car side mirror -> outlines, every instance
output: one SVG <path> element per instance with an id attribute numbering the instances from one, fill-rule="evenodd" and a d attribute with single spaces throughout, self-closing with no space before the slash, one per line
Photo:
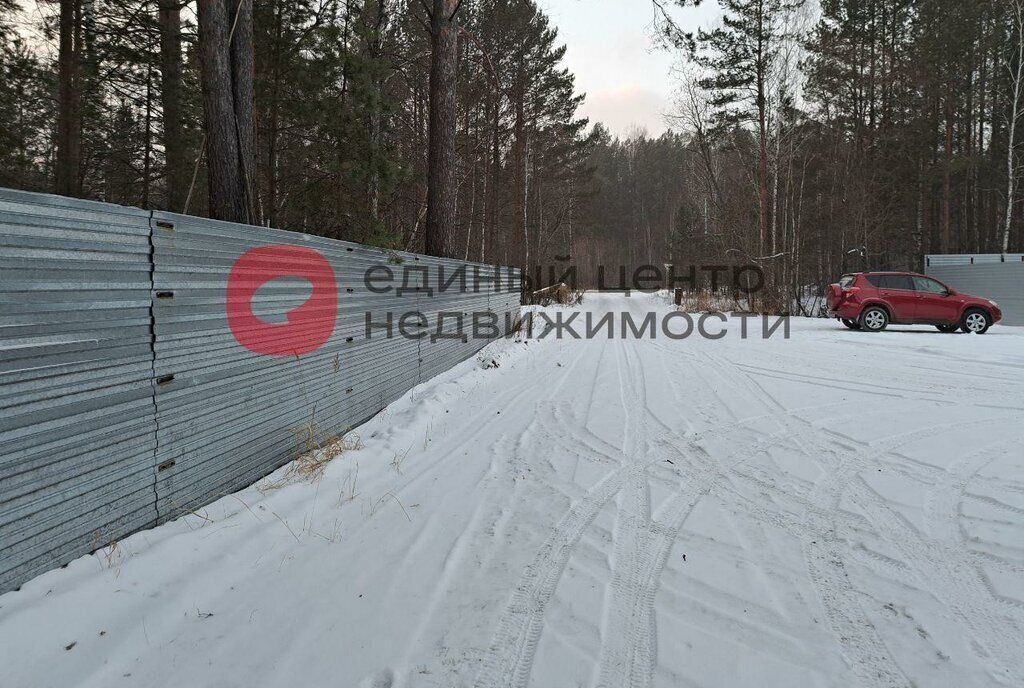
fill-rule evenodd
<path id="1" fill-rule="evenodd" d="M 950 288 L 947 288 L 946 292 L 943 294 L 946 296 L 952 296 L 956 295 L 956 291 Z"/>

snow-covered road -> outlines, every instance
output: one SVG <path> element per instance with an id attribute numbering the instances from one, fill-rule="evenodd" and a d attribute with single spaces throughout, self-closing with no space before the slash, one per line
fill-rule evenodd
<path id="1" fill-rule="evenodd" d="M 0 686 L 271 686 L 540 688 L 682 686 L 980 686 L 1024 683 L 1024 328 L 995 327 L 986 336 L 944 335 L 931 328 L 894 327 L 878 336 L 851 332 L 830 321 L 794 319 L 791 338 L 741 339 L 735 322 L 724 339 L 557 339 L 495 343 L 474 359 L 421 386 L 358 430 L 363 444 L 332 461 L 321 481 L 280 485 L 281 472 L 196 514 L 131 538 L 0 597 Z M 657 296 L 590 294 L 580 309 L 597 313 L 669 311 Z"/>

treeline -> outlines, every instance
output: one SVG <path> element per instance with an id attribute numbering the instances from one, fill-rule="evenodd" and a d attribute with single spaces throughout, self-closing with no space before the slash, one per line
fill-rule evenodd
<path id="1" fill-rule="evenodd" d="M 586 173 L 587 123 L 574 115 L 579 102 L 572 76 L 562 67 L 557 32 L 532 0 L 435 0 L 208 0 L 200 4 L 175 0 L 58 0 L 27 11 L 12 0 L 0 0 L 0 185 L 251 222 L 385 246 L 423 250 L 427 220 L 432 57 L 439 49 L 433 38 L 443 30 L 454 39 L 454 106 L 444 113 L 451 140 L 438 139 L 449 168 L 436 200 L 451 209 L 445 220 L 451 255 L 492 262 L 533 261 L 558 234 L 569 232 Z"/>
<path id="2" fill-rule="evenodd" d="M 919 268 L 925 253 L 1024 250 L 1019 177 L 1024 101 L 1024 0 L 721 0 L 722 22 L 689 34 L 678 28 L 668 7 L 692 5 L 694 0 L 632 0 L 622 11 L 655 13 L 657 34 L 683 65 L 669 134 L 618 138 L 576 116 L 582 97 L 564 67 L 557 31 L 532 0 L 70 0 L 34 3 L 30 12 L 13 0 L 0 0 L 0 185 L 277 226 L 362 242 L 505 264 L 577 266 L 585 284 L 594 286 L 597 266 L 679 265 L 760 264 L 778 301 L 850 269 Z"/>
<path id="3" fill-rule="evenodd" d="M 667 31 L 685 59 L 673 125 L 684 134 L 601 141 L 593 157 L 597 200 L 575 253 L 598 256 L 603 263 L 758 264 L 766 271 L 777 297 L 794 296 L 800 287 L 830 281 L 847 269 L 921 269 L 925 253 L 1024 251 L 1024 225 L 1019 211 L 1022 133 L 1024 1 L 1012 0 L 822 0 L 820 7 L 794 0 L 720 0 L 725 15 L 719 27 L 690 36 Z"/>

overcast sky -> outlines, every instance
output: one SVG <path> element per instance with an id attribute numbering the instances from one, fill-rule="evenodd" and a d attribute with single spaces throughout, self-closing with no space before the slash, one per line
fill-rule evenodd
<path id="1" fill-rule="evenodd" d="M 650 31 L 655 11 L 650 0 L 538 0 L 538 3 L 558 28 L 559 40 L 567 46 L 565 65 L 575 74 L 577 90 L 588 94 L 579 114 L 606 124 L 614 134 L 624 135 L 633 127 L 644 127 L 649 134 L 656 135 L 668 129 L 663 115 L 670 110 L 673 85 L 671 70 L 677 57 L 668 50 L 654 49 Z M 695 30 L 699 25 L 709 29 L 721 13 L 715 0 L 704 0 L 701 7 L 675 11 L 676 20 L 688 30 Z"/>

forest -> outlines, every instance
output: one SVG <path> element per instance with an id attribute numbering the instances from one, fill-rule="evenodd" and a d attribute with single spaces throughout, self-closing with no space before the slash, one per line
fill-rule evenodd
<path id="1" fill-rule="evenodd" d="M 688 27 L 683 20 L 693 0 L 623 0 L 622 10 L 651 16 L 651 44 L 676 54 L 675 97 L 667 134 L 618 136 L 577 114 L 584 97 L 563 62 L 558 29 L 533 0 L 74 0 L 0 0 L 0 185 L 302 231 L 348 240 L 492 263 L 543 267 L 541 280 L 574 264 L 584 286 L 595 286 L 597 265 L 630 270 L 642 265 L 760 265 L 771 294 L 788 297 L 853 269 L 919 269 L 927 253 L 998 253 L 1024 250 L 1020 187 L 1024 102 L 1024 0 L 720 0 L 722 19 L 712 26 Z"/>

